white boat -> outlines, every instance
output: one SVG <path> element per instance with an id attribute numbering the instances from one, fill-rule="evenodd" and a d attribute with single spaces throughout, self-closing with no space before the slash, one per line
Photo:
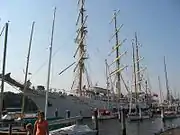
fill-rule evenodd
<path id="1" fill-rule="evenodd" d="M 172 119 L 176 118 L 180 116 L 177 111 L 177 106 L 173 105 L 169 105 L 165 107 L 164 105 L 164 113 L 162 109 L 161 114 L 161 118 L 164 118 L 165 120 L 168 119 Z"/>
<path id="2" fill-rule="evenodd" d="M 128 117 L 129 120 L 132 121 L 136 121 L 141 120 L 150 119 L 151 118 L 150 115 L 142 115 L 141 117 L 137 114 L 132 115 L 134 114 L 129 114 Z"/>
<path id="3" fill-rule="evenodd" d="M 165 111 L 164 114 L 164 119 L 170 119 L 177 118 L 177 113 L 174 111 Z"/>
<path id="4" fill-rule="evenodd" d="M 151 92 L 150 91 L 148 95 L 147 81 L 145 81 L 145 85 L 146 86 L 145 91 L 144 93 L 142 89 L 142 85 L 144 82 L 141 80 L 143 80 L 141 76 L 141 71 L 145 70 L 145 68 L 140 70 L 140 65 L 139 67 L 140 62 L 139 58 L 138 43 L 137 35 L 135 32 L 135 42 L 132 43 L 133 55 L 132 53 L 133 63 L 133 72 L 134 92 L 129 92 L 130 96 L 129 109 L 128 120 L 131 121 L 137 121 L 151 118 L 149 112 L 142 112 L 142 109 L 147 108 L 149 108 L 147 97 L 152 98 Z M 135 112 L 131 111 L 134 110 Z"/>
<path id="5" fill-rule="evenodd" d="M 54 117 L 55 115 L 56 109 L 58 112 L 58 116 L 65 118 L 66 116 L 66 111 L 69 110 L 70 112 L 70 116 L 73 117 L 77 116 L 81 114 L 84 118 L 85 117 L 91 118 L 93 109 L 96 108 L 105 108 L 103 107 L 107 106 L 108 100 L 106 96 L 100 96 L 95 94 L 98 93 L 106 93 L 107 90 L 96 86 L 97 87 L 92 87 L 88 92 L 87 96 L 83 96 L 69 95 L 63 92 L 57 90 L 53 90 L 48 93 L 48 102 L 47 117 Z M 29 88 L 26 90 L 26 94 L 36 105 L 38 110 L 40 110 L 44 111 L 45 103 L 45 99 L 46 91 L 44 87 L 45 86 L 37 86 L 37 89 Z M 18 82 L 14 79 L 10 77 L 10 73 L 5 76 L 5 78 L 6 82 L 17 87 L 22 88 L 23 88 L 23 84 L 22 84 Z M 117 102 L 112 100 L 114 99 L 113 95 L 112 98 L 110 95 L 111 101 L 110 99 L 109 104 L 110 108 L 116 108 L 117 106 Z M 125 108 L 128 108 L 128 102 L 125 98 L 122 104 L 121 102 L 121 105 L 125 106 Z"/>
<path id="6" fill-rule="evenodd" d="M 99 116 L 98 119 L 101 120 L 105 120 L 114 119 L 118 117 L 114 115 L 108 115 L 106 116 Z"/>
<path id="7" fill-rule="evenodd" d="M 139 115 L 140 114 L 132 113 L 130 114 L 128 114 L 128 121 L 137 121 L 142 120 Z"/>
<path id="8" fill-rule="evenodd" d="M 8 120 L 19 119 L 19 121 L 22 116 L 21 112 L 6 112 L 8 113 L 4 115 L 0 118 L 3 120 Z M 33 113 L 28 113 L 30 114 L 26 113 L 28 114 L 24 114 L 23 118 L 33 118 L 37 117 L 37 114 Z"/>
<path id="9" fill-rule="evenodd" d="M 105 109 L 101 109 L 99 110 L 98 111 L 98 119 L 101 120 L 105 120 L 114 119 L 118 117 L 118 113 L 112 113 L 112 112 Z M 93 121 L 95 118 L 93 115 L 92 117 Z"/>
<path id="10" fill-rule="evenodd" d="M 57 129 L 59 130 L 50 131 L 50 133 L 48 134 L 53 135 L 96 135 L 96 133 L 97 131 L 91 129 L 86 125 L 80 125 L 77 124 L 63 128 Z"/>
<path id="11" fill-rule="evenodd" d="M 168 81 L 168 77 L 166 64 L 165 55 L 164 57 L 164 65 L 165 79 L 166 83 L 167 95 L 167 100 L 166 98 L 165 102 L 162 103 L 161 118 L 165 119 L 163 120 L 169 119 L 173 119 L 178 117 L 179 116 L 178 111 L 178 106 L 175 102 L 175 105 L 172 101 L 173 97 L 170 93 L 170 91 Z"/>
<path id="12" fill-rule="evenodd" d="M 147 113 L 140 113 L 142 114 L 138 113 L 140 114 L 136 113 L 131 113 L 129 114 L 128 115 L 128 120 L 131 121 L 137 121 L 141 120 L 150 119 L 151 117 L 151 115 Z"/>

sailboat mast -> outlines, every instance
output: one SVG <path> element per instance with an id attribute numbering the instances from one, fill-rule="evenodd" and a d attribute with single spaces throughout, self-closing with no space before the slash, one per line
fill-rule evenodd
<path id="1" fill-rule="evenodd" d="M 162 104 L 163 99 L 162 101 L 163 98 L 162 97 L 162 90 L 161 85 L 160 76 L 158 76 L 159 87 L 160 97 L 160 103 Z"/>
<path id="2" fill-rule="evenodd" d="M 2 70 L 2 76 L 1 91 L 1 103 L 0 108 L 1 106 L 0 111 L 0 117 L 3 111 L 3 106 L 4 94 L 3 96 L 4 92 L 4 82 L 5 78 L 4 80 L 5 75 L 5 71 L 6 59 L 7 45 L 8 31 L 8 27 L 9 23 L 7 22 L 5 25 L 5 32 L 4 47 L 3 59 L 3 63 L 2 67 L 3 65 Z M 1 120 L 1 116 L 0 118 Z"/>
<path id="3" fill-rule="evenodd" d="M 133 51 L 132 56 L 133 54 L 133 67 L 134 77 L 134 81 L 135 95 L 135 99 L 137 102 L 138 97 L 137 90 L 137 82 L 136 73 L 136 69 L 135 56 L 135 52 L 134 43 L 132 43 L 132 47 Z"/>
<path id="4" fill-rule="evenodd" d="M 145 91 L 146 95 L 145 93 L 146 96 L 145 101 L 146 99 L 146 103 L 147 105 L 149 101 L 148 90 L 148 83 L 146 79 L 145 84 Z"/>
<path id="5" fill-rule="evenodd" d="M 77 31 L 77 36 L 75 40 L 75 41 L 78 45 L 78 47 L 75 53 L 74 58 L 78 52 L 79 54 L 79 59 L 77 67 L 78 67 L 78 76 L 79 74 L 78 83 L 78 90 L 77 92 L 81 97 L 82 95 L 83 74 L 85 70 L 85 66 L 84 62 L 86 58 L 87 59 L 85 56 L 86 51 L 85 47 L 85 43 L 84 41 L 87 31 L 85 24 L 87 19 L 87 15 L 85 15 L 85 0 L 78 0 L 78 5 L 80 5 L 80 7 L 79 12 L 80 10 L 76 24 L 77 25 L 75 26 L 80 25 L 80 29 L 79 27 Z"/>
<path id="6" fill-rule="evenodd" d="M 107 88 L 106 86 L 107 91 L 108 103 L 108 110 L 109 108 L 109 81 L 108 77 L 109 79 L 108 74 L 108 66 L 107 59 L 105 59 L 105 63 L 106 73 L 106 84 Z"/>
<path id="7" fill-rule="evenodd" d="M 170 101 L 170 94 L 168 80 L 167 69 L 166 65 L 165 56 L 164 57 L 164 65 L 165 79 L 167 92 L 167 100 Z"/>
<path id="8" fill-rule="evenodd" d="M 112 64 L 111 65 L 115 62 L 116 62 L 116 69 L 113 73 L 114 75 L 115 73 L 117 78 L 116 87 L 117 91 L 116 91 L 119 98 L 121 97 L 121 90 L 120 75 L 120 70 L 121 72 L 120 65 L 120 58 L 121 56 L 119 54 L 119 47 L 123 44 L 121 43 L 119 43 L 118 34 L 120 30 L 123 25 L 121 25 L 118 29 L 117 26 L 117 16 L 120 11 L 121 10 L 116 11 L 116 9 L 113 16 L 113 18 L 110 23 L 112 23 L 114 20 L 114 33 L 112 37 L 109 41 L 111 41 L 114 37 L 115 35 L 115 39 L 116 43 L 115 41 L 115 46 L 113 46 L 113 50 L 112 51 L 109 55 L 115 51 L 116 51 L 116 57 Z M 125 51 L 124 55 L 126 53 Z M 124 39 L 123 43 L 124 41 L 125 41 Z"/>
<path id="9" fill-rule="evenodd" d="M 138 90 L 141 91 L 141 82 L 140 71 L 140 67 L 139 60 L 140 62 L 139 56 L 138 43 L 137 37 L 137 33 L 135 31 L 135 37 L 136 51 L 136 58 L 137 62 L 136 60 L 137 66 L 137 72 L 138 86 Z"/>
<path id="10" fill-rule="evenodd" d="M 114 12 L 114 24 L 115 32 L 116 46 L 119 44 L 118 34 L 117 23 L 117 14 L 118 13 Z M 120 72 L 118 72 L 116 73 L 117 77 L 118 85 L 118 90 L 117 88 L 118 92 L 119 97 L 121 97 L 121 87 L 120 76 Z M 118 59 L 119 55 L 119 47 L 117 47 L 116 50 L 116 60 L 117 58 L 116 64 L 116 68 L 119 69 L 120 67 L 120 59 Z"/>
<path id="11" fill-rule="evenodd" d="M 119 27 L 117 27 L 117 16 L 120 11 L 121 10 L 116 11 L 116 9 L 113 15 L 113 17 L 110 23 L 110 25 L 113 21 L 114 23 L 114 33 L 109 41 L 111 41 L 115 36 L 115 41 L 116 41 L 114 46 L 113 47 L 111 53 L 107 56 L 109 56 L 114 52 L 116 52 L 116 56 L 115 59 L 109 66 L 113 65 L 115 62 L 116 66 L 116 68 L 112 73 L 111 71 L 110 76 L 115 75 L 116 79 L 117 77 L 116 85 L 116 89 L 117 97 L 120 98 L 122 97 L 121 88 L 121 74 L 122 70 L 124 70 L 127 66 L 128 65 L 121 67 L 120 68 L 121 64 L 120 66 L 120 61 L 121 57 L 127 53 L 127 51 L 124 52 L 120 54 L 120 48 L 126 40 L 125 38 L 122 42 L 119 42 L 118 35 L 118 34 L 123 26 L 123 24 Z"/>
<path id="12" fill-rule="evenodd" d="M 79 63 L 79 88 L 80 96 L 82 96 L 82 80 L 83 68 L 84 62 L 83 64 L 83 59 L 81 59 Z M 81 3 L 82 1 L 81 6 L 81 14 L 80 12 L 81 16 L 81 24 L 83 24 L 84 20 L 84 11 L 83 2 L 85 1 L 82 0 Z M 80 44 L 80 49 L 79 54 L 80 58 L 84 50 L 83 40 Z M 80 35 L 81 39 L 82 38 L 84 33 L 83 30 L 81 30 Z"/>
<path id="13" fill-rule="evenodd" d="M 23 114 L 25 110 L 24 111 L 25 107 L 25 96 L 26 98 L 25 93 L 27 86 L 27 78 L 28 74 L 29 62 L 30 55 L 32 42 L 34 27 L 35 21 L 34 23 L 33 21 L 32 25 L 30 37 L 29 46 L 27 58 L 26 68 L 25 75 L 24 85 L 23 94 L 22 107 L 22 111 L 21 109 L 22 113 Z"/>
<path id="14" fill-rule="evenodd" d="M 48 101 L 49 88 L 50 82 L 50 75 L 51 67 L 52 53 L 53 38 L 54 32 L 55 18 L 56 11 L 56 7 L 55 6 L 54 13 L 53 21 L 52 28 L 51 39 L 50 43 L 49 52 L 49 59 L 48 70 L 47 85 L 46 95 L 45 108 L 45 117 L 47 120 L 47 115 Z"/>
<path id="15" fill-rule="evenodd" d="M 116 18 L 117 15 L 115 11 L 114 16 L 115 16 L 114 21 L 115 34 L 116 38 L 116 45 L 120 44 L 119 43 L 118 37 L 117 26 L 117 16 Z M 116 58 L 120 57 L 119 56 L 119 47 L 117 47 L 116 50 Z M 117 69 L 121 68 L 120 67 L 120 61 L 118 58 L 116 63 L 117 65 Z M 119 84 L 120 82 L 120 72 L 117 72 L 117 77 Z M 119 89 L 119 93 L 120 95 L 120 91 Z"/>

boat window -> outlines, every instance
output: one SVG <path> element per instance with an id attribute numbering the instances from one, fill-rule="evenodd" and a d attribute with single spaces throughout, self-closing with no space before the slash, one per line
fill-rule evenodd
<path id="1" fill-rule="evenodd" d="M 48 107 L 51 107 L 52 106 L 52 102 L 51 104 L 49 100 L 48 103 Z"/>

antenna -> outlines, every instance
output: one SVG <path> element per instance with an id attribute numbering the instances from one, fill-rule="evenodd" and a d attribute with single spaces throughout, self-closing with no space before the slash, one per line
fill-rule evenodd
<path id="1" fill-rule="evenodd" d="M 89 15 L 85 15 L 85 0 L 78 0 L 77 4 L 79 8 L 79 12 L 78 17 L 76 22 L 76 26 L 78 26 L 77 33 L 77 35 L 75 39 L 75 42 L 78 46 L 75 52 L 74 57 L 75 59 L 77 55 L 79 55 L 78 58 L 77 63 L 76 61 L 77 65 L 75 67 L 74 72 L 78 72 L 78 90 L 76 91 L 79 96 L 82 96 L 83 94 L 82 88 L 83 80 L 83 75 L 85 71 L 87 76 L 87 70 L 85 68 L 85 59 L 87 59 L 85 40 L 87 32 L 87 28 L 86 23 L 88 16 Z M 75 81 L 74 79 L 73 84 L 71 88 L 73 88 L 74 83 L 75 85 Z"/>
<path id="2" fill-rule="evenodd" d="M 116 57 L 114 61 L 110 64 L 110 66 L 114 64 L 115 62 L 116 64 L 116 68 L 112 73 L 111 71 L 110 76 L 115 75 L 117 76 L 117 80 L 116 85 L 118 97 L 121 98 L 121 82 L 120 84 L 121 77 L 121 73 L 127 66 L 120 67 L 121 63 L 120 65 L 120 58 L 128 52 L 125 52 L 121 54 L 119 54 L 120 48 L 120 47 L 126 40 L 125 38 L 121 43 L 119 40 L 119 36 L 118 34 L 123 26 L 123 24 L 119 27 L 117 27 L 117 17 L 120 11 L 121 10 L 116 11 L 115 9 L 112 20 L 110 21 L 110 25 L 113 21 L 114 23 L 114 31 L 115 31 L 111 38 L 110 39 L 109 41 L 110 43 L 115 36 L 115 44 L 112 49 L 111 54 L 110 52 L 109 57 L 115 50 L 116 52 Z"/>

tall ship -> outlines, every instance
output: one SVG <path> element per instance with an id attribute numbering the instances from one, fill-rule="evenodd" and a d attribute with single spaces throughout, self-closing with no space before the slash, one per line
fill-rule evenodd
<path id="1" fill-rule="evenodd" d="M 74 42 L 78 45 L 74 55 L 76 59 L 74 72 L 77 73 L 77 77 L 74 79 L 72 88 L 73 94 L 68 95 L 65 91 L 56 89 L 51 89 L 49 85 L 49 80 L 47 84 L 47 89 L 43 86 L 39 86 L 35 87 L 31 84 L 30 80 L 27 80 L 27 74 L 24 84 L 20 83 L 15 79 L 11 77 L 11 73 L 5 74 L 0 75 L 3 81 L 7 82 L 9 84 L 18 88 L 24 93 L 22 97 L 28 97 L 30 99 L 36 104 L 37 108 L 38 109 L 33 111 L 41 110 L 45 112 L 47 117 L 54 117 L 57 111 L 59 116 L 64 117 L 66 116 L 66 111 L 69 110 L 70 116 L 74 116 L 81 115 L 84 117 L 92 117 L 92 110 L 95 108 L 101 109 L 109 107 L 110 109 L 115 110 L 119 109 L 119 105 L 124 106 L 128 105 L 128 101 L 127 98 L 123 98 L 120 94 L 120 88 L 117 87 L 118 94 L 114 94 L 111 90 L 107 88 L 103 88 L 96 86 L 92 86 L 89 82 L 86 68 L 85 61 L 88 58 L 86 45 L 87 26 L 86 24 L 87 18 L 85 7 L 85 0 L 78 0 L 79 13 L 76 25 L 78 27 L 77 32 L 77 36 Z M 112 74 L 118 75 L 119 79 L 121 70 L 117 62 L 117 68 Z M 117 41 L 112 50 L 118 52 L 120 45 Z M 52 35 L 51 40 L 50 53 L 50 57 L 52 52 L 52 46 L 53 34 Z M 23 108 L 22 107 L 23 112 L 27 112 L 24 109 L 26 107 L 24 102 L 25 102 L 24 98 L 23 99 Z M 120 56 L 117 54 L 115 61 L 119 61 Z M 52 32 L 53 33 L 54 29 L 54 24 L 55 18 L 54 16 Z M 116 37 L 120 28 L 116 28 Z M 121 85 L 120 84 L 120 79 L 117 84 Z M 84 80 L 87 80 L 87 85 Z M 28 59 L 30 57 L 28 54 Z M 26 73 L 28 73 L 28 69 Z"/>
<path id="2" fill-rule="evenodd" d="M 156 94 L 152 94 L 151 90 L 148 86 L 149 80 L 148 82 L 145 76 L 144 77 L 146 68 L 142 68 L 142 66 L 140 66 L 140 60 L 141 60 L 144 58 L 139 56 L 139 45 L 140 45 L 137 38 L 137 33 L 135 33 L 135 38 L 132 43 L 132 49 L 133 69 L 133 88 L 130 95 L 131 99 L 129 106 L 128 120 L 133 121 L 147 119 L 149 119 L 151 115 L 152 117 L 151 109 L 153 105 L 154 102 L 152 98 L 157 96 Z"/>

